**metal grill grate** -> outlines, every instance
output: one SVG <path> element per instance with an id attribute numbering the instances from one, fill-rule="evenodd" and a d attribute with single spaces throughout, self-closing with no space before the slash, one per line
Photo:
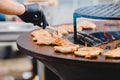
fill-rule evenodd
<path id="1" fill-rule="evenodd" d="M 88 18 L 99 19 L 114 20 L 120 20 L 120 4 L 104 4 L 102 5 L 98 5 L 85 7 L 76 9 L 74 13 L 74 42 L 77 43 L 77 27 L 76 29 L 77 18 L 82 17 Z"/>
<path id="2" fill-rule="evenodd" d="M 119 21 L 120 17 L 120 4 L 105 4 L 103 5 L 90 6 L 86 7 L 80 8 L 76 10 L 75 11 L 76 14 L 81 16 L 84 17 L 96 18 L 101 19 L 118 19 Z"/>

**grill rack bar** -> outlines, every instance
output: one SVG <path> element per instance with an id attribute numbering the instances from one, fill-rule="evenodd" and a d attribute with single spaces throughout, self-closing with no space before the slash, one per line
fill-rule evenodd
<path id="1" fill-rule="evenodd" d="M 95 37 L 84 32 L 77 32 L 77 36 L 78 40 L 77 41 L 83 45 L 92 46 L 94 46 L 98 44 L 99 44 L 104 42 L 99 39 Z"/>

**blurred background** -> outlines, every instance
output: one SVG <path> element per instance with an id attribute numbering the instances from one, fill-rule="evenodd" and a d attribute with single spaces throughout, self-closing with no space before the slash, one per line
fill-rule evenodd
<path id="1" fill-rule="evenodd" d="M 22 33 L 36 29 L 39 27 L 32 25 L 34 24 L 26 23 L 22 22 L 17 16 L 13 15 L 9 15 L 1 14 L 0 12 L 0 80 L 59 80 L 59 78 L 42 64 L 41 62 L 36 60 L 36 59 L 25 54 L 26 53 L 21 53 L 18 49 L 16 44 L 16 40 Z M 93 5 L 111 3 L 119 3 L 120 0 L 15 0 L 18 1 L 20 3 L 28 4 L 38 2 L 43 9 L 46 15 L 48 21 L 50 25 L 56 25 L 69 23 L 73 23 L 73 13 L 75 9 L 82 7 Z"/>

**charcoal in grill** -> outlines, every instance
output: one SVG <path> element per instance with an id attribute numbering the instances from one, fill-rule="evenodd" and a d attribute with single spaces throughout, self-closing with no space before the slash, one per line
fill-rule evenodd
<path id="1" fill-rule="evenodd" d="M 86 45 L 87 42 L 87 46 L 94 46 L 98 44 L 103 43 L 101 40 L 85 32 L 81 31 L 82 32 L 77 32 L 77 41 L 79 44 Z"/>

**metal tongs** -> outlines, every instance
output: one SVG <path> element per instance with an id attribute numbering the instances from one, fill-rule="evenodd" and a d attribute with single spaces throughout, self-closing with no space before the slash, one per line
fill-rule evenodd
<path id="1" fill-rule="evenodd" d="M 78 33 L 77 31 L 77 42 L 86 46 L 93 46 L 97 45 L 101 43 L 103 43 L 103 41 L 87 33 L 83 31 L 79 31 Z"/>
<path id="2" fill-rule="evenodd" d="M 46 26 L 46 28 L 45 29 L 52 34 L 54 33 L 58 35 L 59 33 L 59 31 L 55 28 L 51 26 Z"/>
<path id="3" fill-rule="evenodd" d="M 51 32 L 55 32 L 58 33 L 58 30 L 55 28 L 51 26 L 47 26 L 46 29 Z"/>

